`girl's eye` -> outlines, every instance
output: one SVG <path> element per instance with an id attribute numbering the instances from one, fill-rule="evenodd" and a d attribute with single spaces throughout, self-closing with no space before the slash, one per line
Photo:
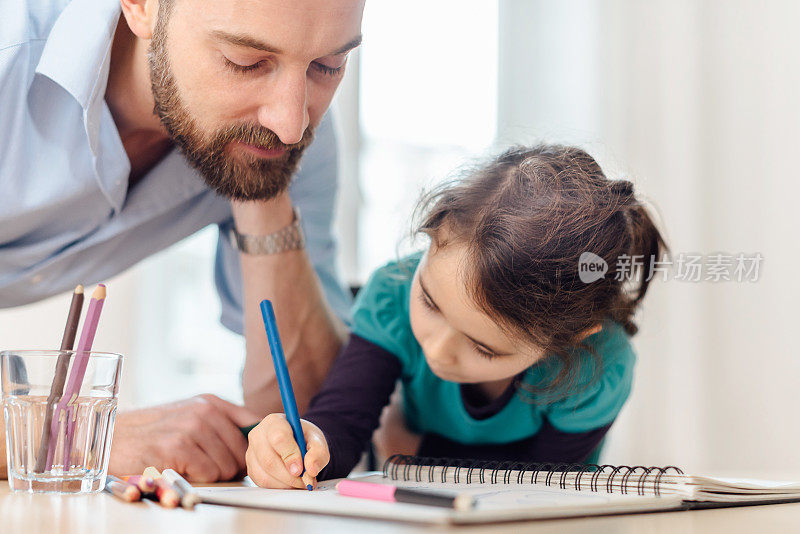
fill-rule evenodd
<path id="1" fill-rule="evenodd" d="M 264 60 L 259 61 L 250 65 L 241 65 L 230 60 L 225 57 L 225 65 L 229 68 L 235 72 L 240 73 L 246 73 L 251 72 L 257 69 L 264 64 Z"/>
<path id="2" fill-rule="evenodd" d="M 488 359 L 492 359 L 496 357 L 497 356 L 495 353 L 488 351 L 479 345 L 473 343 L 473 347 L 476 352 L 477 352 L 482 356 Z"/>
<path id="3" fill-rule="evenodd" d="M 311 64 L 314 69 L 326 76 L 334 77 L 338 75 L 342 72 L 344 68 L 344 63 L 339 67 L 334 68 L 323 64 L 318 62 L 312 62 Z"/>
<path id="4" fill-rule="evenodd" d="M 426 294 L 422 291 L 420 291 L 420 299 L 424 306 L 431 311 L 435 312 L 437 309 L 433 303 L 433 302 L 429 300 Z"/>

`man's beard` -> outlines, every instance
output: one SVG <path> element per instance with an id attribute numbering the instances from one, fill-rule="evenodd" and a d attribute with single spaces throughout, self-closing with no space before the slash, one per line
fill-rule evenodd
<path id="1" fill-rule="evenodd" d="M 306 129 L 300 142 L 290 145 L 283 144 L 274 132 L 257 124 L 236 124 L 221 129 L 207 136 L 203 133 L 182 102 L 169 63 L 166 47 L 166 17 L 159 17 L 148 53 L 152 91 L 155 102 L 154 110 L 172 139 L 191 165 L 200 172 L 208 186 L 223 196 L 238 200 L 268 200 L 286 191 L 305 148 L 309 145 L 313 137 L 313 130 L 310 126 Z M 236 141 L 265 149 L 283 149 L 285 154 L 273 159 L 261 158 L 248 154 L 241 154 L 239 159 L 226 152 L 226 146 Z"/>

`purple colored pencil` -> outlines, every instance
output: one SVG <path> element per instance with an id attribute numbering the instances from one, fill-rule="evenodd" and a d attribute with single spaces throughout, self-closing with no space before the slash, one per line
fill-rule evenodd
<path id="1" fill-rule="evenodd" d="M 78 398 L 88 363 L 89 357 L 106 295 L 106 286 L 100 283 L 93 293 L 88 309 L 70 373 L 62 396 L 55 410 L 51 424 L 51 434 L 47 458 L 46 471 L 51 469 L 55 453 L 59 424 L 63 419 L 66 431 L 64 442 L 64 462 L 68 464 L 71 451 L 74 431 L 74 403 Z"/>

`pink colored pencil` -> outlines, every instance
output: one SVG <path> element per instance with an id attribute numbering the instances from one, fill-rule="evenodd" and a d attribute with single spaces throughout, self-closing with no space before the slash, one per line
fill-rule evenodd
<path id="1" fill-rule="evenodd" d="M 60 421 L 63 419 L 67 430 L 64 441 L 64 453 L 65 463 L 69 463 L 74 431 L 74 403 L 78 398 L 88 363 L 89 356 L 97 329 L 100 316 L 106 295 L 106 286 L 100 283 L 93 293 L 88 308 L 77 349 L 74 356 L 74 361 L 62 396 L 55 410 L 51 425 L 51 437 L 48 452 L 46 470 L 50 470 L 52 466 Z"/>

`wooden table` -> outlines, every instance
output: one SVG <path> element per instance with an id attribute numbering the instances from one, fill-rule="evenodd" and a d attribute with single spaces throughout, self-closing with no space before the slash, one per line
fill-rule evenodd
<path id="1" fill-rule="evenodd" d="M 372 534 L 446 531 L 500 533 L 528 533 L 557 532 L 561 534 L 635 533 L 782 532 L 800 532 L 800 503 L 726 509 L 541 521 L 467 527 L 421 527 L 416 525 L 314 515 L 304 515 L 206 505 L 198 505 L 194 511 L 164 509 L 152 502 L 126 504 L 104 493 L 86 496 L 31 495 L 11 492 L 5 481 L 0 481 L 0 532 L 11 534 L 75 534 L 103 533 L 122 534 L 177 533 L 204 534 L 306 532 L 318 534 L 338 533 L 351 534 L 366 532 Z"/>

